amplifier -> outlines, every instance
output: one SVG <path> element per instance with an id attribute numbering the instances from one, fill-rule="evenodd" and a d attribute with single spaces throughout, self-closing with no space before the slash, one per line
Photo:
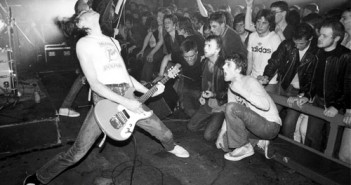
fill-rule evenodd
<path id="1" fill-rule="evenodd" d="M 72 51 L 71 47 L 64 44 L 50 44 L 44 46 L 45 57 L 45 61 L 46 63 L 53 62 L 60 62 L 64 60 L 71 59 L 73 54 L 72 55 Z"/>

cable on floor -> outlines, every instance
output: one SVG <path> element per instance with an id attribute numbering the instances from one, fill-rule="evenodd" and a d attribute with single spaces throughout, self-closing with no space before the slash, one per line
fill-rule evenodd
<path id="1" fill-rule="evenodd" d="M 143 165 L 143 163 L 139 160 L 137 160 L 137 143 L 135 137 L 132 135 L 134 146 L 134 156 L 133 160 L 129 160 L 122 163 L 116 166 L 112 171 L 111 176 L 113 183 L 113 185 L 122 184 L 120 183 L 124 182 L 123 184 L 127 181 L 129 180 L 131 182 L 128 184 L 132 185 L 133 183 L 135 172 L 138 171 L 145 170 L 145 172 L 149 172 L 154 171 L 158 172 L 160 175 L 160 184 L 163 185 L 163 177 L 164 175 L 161 170 L 156 167 L 148 165 Z M 130 175 L 130 179 L 123 179 L 123 177 L 127 176 L 128 169 L 129 170 L 131 170 Z M 153 173 L 153 176 L 155 176 L 155 173 Z M 147 174 L 145 173 L 140 173 L 143 174 Z"/>

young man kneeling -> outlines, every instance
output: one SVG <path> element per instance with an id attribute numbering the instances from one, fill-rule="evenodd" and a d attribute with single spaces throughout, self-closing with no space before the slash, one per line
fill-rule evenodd
<path id="1" fill-rule="evenodd" d="M 228 89 L 228 102 L 225 106 L 225 121 L 222 126 L 219 136 L 216 143 L 217 148 L 222 148 L 225 152 L 230 148 L 236 148 L 232 151 L 224 155 L 225 159 L 233 161 L 238 161 L 254 154 L 253 146 L 256 144 L 265 150 L 265 155 L 268 159 L 267 150 L 269 142 L 268 140 L 275 138 L 279 132 L 281 125 L 281 120 L 274 102 L 270 97 L 261 84 L 253 77 L 244 75 L 246 71 L 247 65 L 245 58 L 237 54 L 234 54 L 226 58 L 225 63 L 223 67 L 224 71 L 224 77 L 225 81 L 231 82 Z"/>

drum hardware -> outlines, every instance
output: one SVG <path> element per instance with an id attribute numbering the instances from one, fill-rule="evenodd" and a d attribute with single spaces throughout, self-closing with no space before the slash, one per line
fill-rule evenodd
<path id="1" fill-rule="evenodd" d="M 1 8 L 7 16 L 8 22 L 1 21 L 0 26 L 2 22 L 6 28 L 7 26 L 7 32 L 9 41 L 9 45 L 4 48 L 0 49 L 0 98 L 5 98 L 5 100 L 0 102 L 0 110 L 3 110 L 4 108 L 12 106 L 12 107 L 16 106 L 16 105 L 19 100 L 19 94 L 17 90 L 17 73 L 16 62 L 13 56 L 14 36 L 13 26 L 17 26 L 14 21 L 12 14 L 11 7 L 8 5 L 6 0 L 5 0 L 5 4 L 7 5 L 8 11 L 3 7 L 1 3 L 0 4 Z"/>

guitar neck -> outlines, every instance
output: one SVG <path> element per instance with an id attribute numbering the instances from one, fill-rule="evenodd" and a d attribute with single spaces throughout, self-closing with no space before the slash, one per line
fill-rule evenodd
<path id="1" fill-rule="evenodd" d="M 157 86 L 155 85 L 139 98 L 139 102 L 143 103 L 151 97 L 157 90 Z M 166 76 L 161 80 L 159 81 L 163 84 L 165 84 L 170 78 L 168 76 Z"/>

